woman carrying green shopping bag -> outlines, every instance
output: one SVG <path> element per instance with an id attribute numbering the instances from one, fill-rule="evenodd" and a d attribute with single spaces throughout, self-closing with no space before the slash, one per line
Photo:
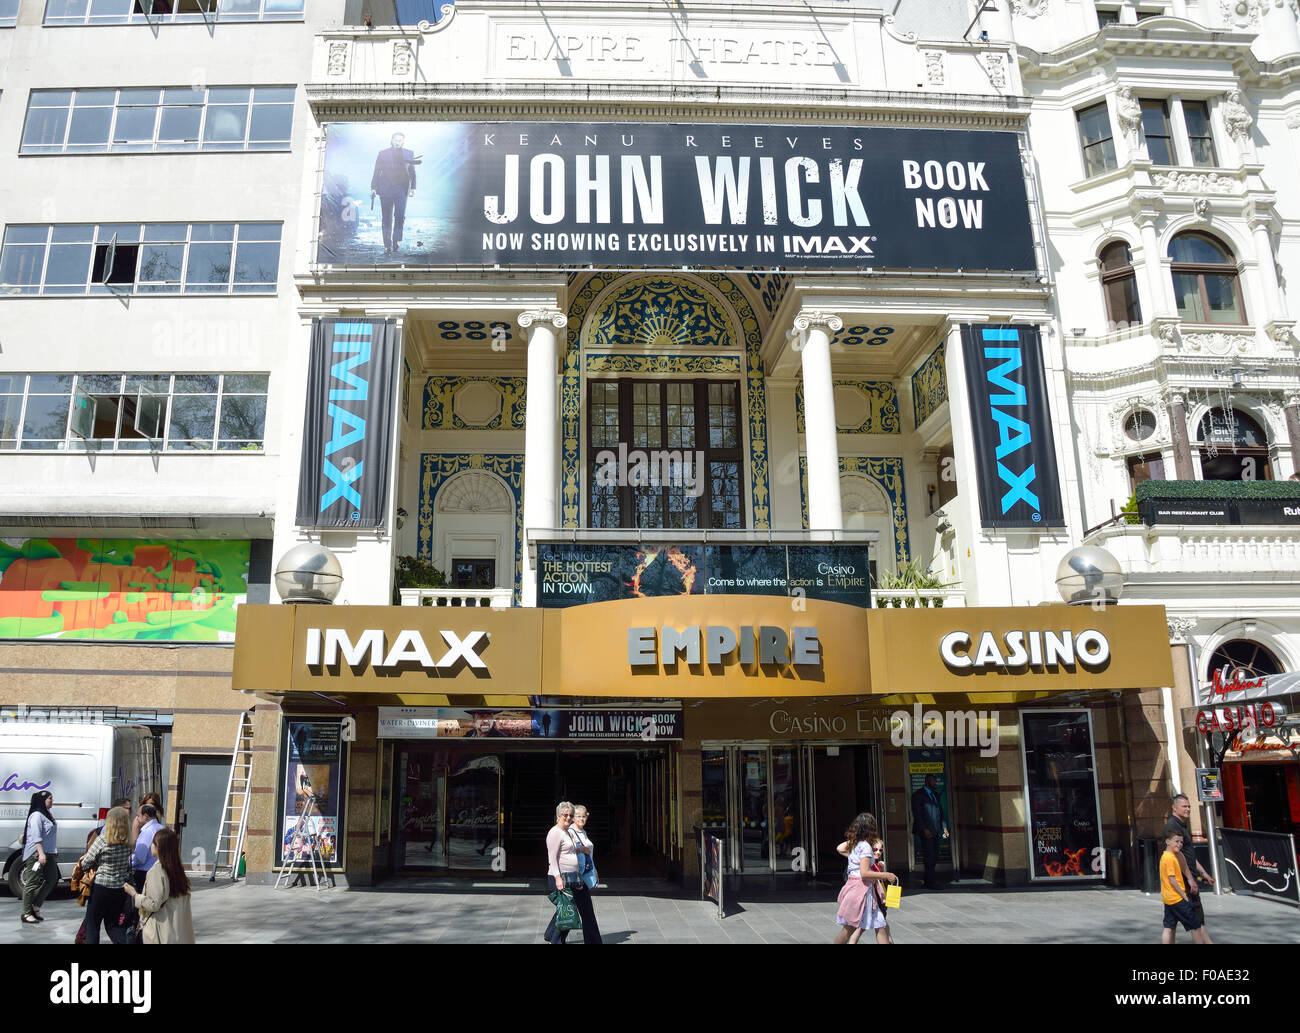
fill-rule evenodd
<path id="1" fill-rule="evenodd" d="M 589 891 L 582 881 L 579 871 L 579 856 L 569 832 L 574 816 L 574 805 L 565 800 L 556 806 L 556 825 L 547 833 L 546 844 L 549 876 L 555 887 L 549 898 L 558 906 L 545 932 L 546 942 L 553 944 L 564 944 L 573 920 L 568 913 L 568 901 L 561 895 L 569 895 L 580 919 L 580 927 L 596 929 Z M 589 940 L 584 931 L 584 942 L 599 942 L 599 938 Z"/>

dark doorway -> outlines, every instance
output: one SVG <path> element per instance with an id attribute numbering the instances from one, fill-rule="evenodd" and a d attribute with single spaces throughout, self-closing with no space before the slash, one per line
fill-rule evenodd
<path id="1" fill-rule="evenodd" d="M 874 784 L 874 748 L 870 746 L 845 746 L 835 747 L 813 746 L 813 771 L 816 805 L 815 831 L 817 854 L 817 870 L 819 874 L 843 872 L 845 863 L 835 849 L 843 841 L 845 831 L 858 813 L 869 811 L 882 821 Z"/>
<path id="2" fill-rule="evenodd" d="M 1283 765 L 1271 764 L 1241 764 L 1241 769 L 1244 791 L 1247 825 L 1248 829 L 1284 834 L 1293 834 L 1299 831 L 1291 816 L 1288 796 L 1287 769 Z"/>

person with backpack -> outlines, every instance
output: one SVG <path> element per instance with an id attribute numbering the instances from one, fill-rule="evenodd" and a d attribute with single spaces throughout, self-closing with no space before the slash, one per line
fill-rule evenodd
<path id="1" fill-rule="evenodd" d="M 20 921 L 24 924 L 39 924 L 43 919 L 40 914 L 40 908 L 60 879 L 57 857 L 57 823 L 48 810 L 53 804 L 53 795 L 46 790 L 33 793 L 22 839 L 23 889 Z"/>

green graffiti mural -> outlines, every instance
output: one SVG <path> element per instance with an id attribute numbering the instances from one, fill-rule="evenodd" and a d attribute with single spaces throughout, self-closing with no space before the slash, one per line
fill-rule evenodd
<path id="1" fill-rule="evenodd" d="M 0 638 L 114 641 L 173 641 L 206 642 L 234 641 L 235 608 L 247 598 L 251 542 L 108 539 L 0 539 Z"/>

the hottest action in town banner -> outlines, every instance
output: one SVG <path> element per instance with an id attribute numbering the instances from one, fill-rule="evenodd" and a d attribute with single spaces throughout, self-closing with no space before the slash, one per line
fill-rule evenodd
<path id="1" fill-rule="evenodd" d="M 394 122 L 328 125 L 318 255 L 324 264 L 714 267 L 1036 271 L 1023 167 L 1016 135 L 1005 132 L 878 128 L 695 124 Z"/>

